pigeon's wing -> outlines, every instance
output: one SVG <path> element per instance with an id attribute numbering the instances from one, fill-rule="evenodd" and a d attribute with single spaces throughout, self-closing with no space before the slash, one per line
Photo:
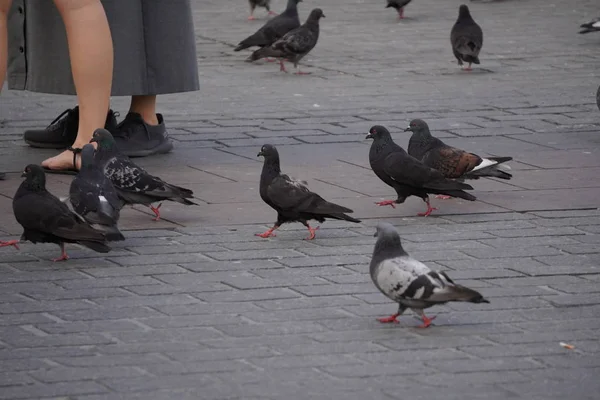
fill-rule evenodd
<path id="1" fill-rule="evenodd" d="M 373 278 L 376 285 L 382 293 L 391 299 L 397 301 L 406 297 L 406 293 L 414 281 L 418 280 L 420 276 L 427 274 L 430 270 L 426 265 L 409 256 L 401 256 L 395 258 L 387 259 L 380 263 L 377 268 L 377 272 Z"/>
<path id="2" fill-rule="evenodd" d="M 453 49 L 461 54 L 477 57 L 483 45 L 483 32 L 479 25 L 473 22 L 472 24 L 465 24 L 457 26 L 451 33 L 451 38 Z"/>
<path id="3" fill-rule="evenodd" d="M 430 183 L 437 180 L 444 179 L 442 173 L 425 165 L 408 154 L 401 152 L 395 152 L 385 157 L 383 165 L 384 173 L 398 183 L 415 187 L 426 187 Z"/>
<path id="4" fill-rule="evenodd" d="M 287 175 L 282 174 L 274 179 L 269 185 L 267 189 L 267 197 L 279 208 L 284 209 L 292 209 L 300 205 L 313 194 L 303 183 L 290 177 Z"/>
<path id="5" fill-rule="evenodd" d="M 274 49 L 283 51 L 292 54 L 304 54 L 310 51 L 316 44 L 318 37 L 318 32 L 310 29 L 304 26 L 302 26 L 289 32 L 273 44 Z"/>
<path id="6" fill-rule="evenodd" d="M 459 178 L 466 173 L 472 170 L 480 164 L 482 160 L 479 156 L 450 146 L 444 146 L 432 149 L 424 155 L 422 162 L 426 165 L 439 171 L 447 178 Z"/>

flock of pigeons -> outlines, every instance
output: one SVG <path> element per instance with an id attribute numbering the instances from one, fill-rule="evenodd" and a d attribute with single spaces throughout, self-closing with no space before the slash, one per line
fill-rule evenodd
<path id="1" fill-rule="evenodd" d="M 159 220 L 161 204 L 154 208 L 152 204 L 166 200 L 194 206 L 192 190 L 170 184 L 144 170 L 118 151 L 110 131 L 99 129 L 94 132 L 91 143 L 84 146 L 81 153 L 81 169 L 71 184 L 68 199 L 61 200 L 47 191 L 45 173 L 41 166 L 29 164 L 23 172 L 24 179 L 13 198 L 13 213 L 24 231 L 20 239 L 0 243 L 0 247 L 13 246 L 18 249 L 21 241 L 58 244 L 61 248 L 61 256 L 53 261 L 63 261 L 68 259 L 64 243 L 76 243 L 101 253 L 110 252 L 109 242 L 126 239 L 117 227 L 121 209 L 126 205 L 140 204 L 149 206 Z M 373 126 L 365 138 L 373 140 L 369 153 L 370 166 L 377 177 L 396 191 L 397 199 L 377 202 L 378 206 L 401 204 L 410 196 L 417 196 L 427 204 L 427 210 L 419 216 L 429 216 L 435 209 L 430 205 L 429 193 L 443 199 L 457 197 L 473 202 L 477 198 L 466 191 L 474 189 L 464 180 L 485 177 L 511 179 L 510 168 L 504 164 L 513 157 L 482 157 L 448 145 L 432 135 L 425 121 L 415 118 L 404 131 L 412 131 L 407 152 L 393 141 L 390 132 L 382 125 Z M 409 307 L 423 319 L 422 328 L 430 326 L 433 319 L 424 314 L 424 309 L 451 301 L 490 303 L 479 292 L 455 283 L 443 271 L 433 271 L 407 254 L 402 247 L 400 237 L 396 229 L 388 223 L 379 223 L 375 234 L 377 238 L 370 266 L 370 275 L 376 287 L 386 296 L 400 305 L 393 316 L 378 319 L 383 323 L 398 322 L 397 318 Z M 271 229 L 256 235 L 264 238 L 275 237 L 274 231 L 285 223 L 300 222 L 309 230 L 308 240 L 314 240 L 317 228 L 309 226 L 310 219 L 322 222 L 329 218 L 357 223 L 361 221 L 348 215 L 353 210 L 327 201 L 309 189 L 306 183 L 281 173 L 279 153 L 274 145 L 264 144 L 258 153 L 264 160 L 260 181 L 260 197 L 277 212 L 277 220 Z M 297 9 L 298 0 L 288 0 L 286 11 L 270 20 L 254 34 L 240 42 L 235 51 L 258 46 L 247 61 L 270 57 L 280 59 L 281 70 L 285 72 L 284 59 L 297 64 L 317 43 L 319 32 L 319 19 L 325 17 L 321 9 L 312 10 L 305 24 L 300 26 Z M 460 66 L 465 62 L 479 64 L 478 55 L 484 40 L 481 29 L 473 20 L 466 5 L 460 5 L 458 18 L 451 32 L 452 48 Z M 399 18 L 403 18 L 403 9 L 411 0 L 388 0 L 388 6 L 397 9 Z M 269 0 L 250 0 L 250 20 L 257 5 L 265 7 L 270 14 Z M 581 26 L 588 32 L 600 29 L 600 19 Z M 600 87 L 598 96 L 600 108 Z"/>

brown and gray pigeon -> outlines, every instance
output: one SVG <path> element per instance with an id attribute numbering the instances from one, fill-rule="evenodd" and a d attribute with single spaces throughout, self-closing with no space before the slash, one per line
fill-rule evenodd
<path id="1" fill-rule="evenodd" d="M 278 212 L 277 220 L 272 228 L 261 234 L 256 235 L 265 238 L 276 235 L 272 233 L 283 224 L 291 222 L 300 222 L 310 231 L 307 240 L 314 240 L 316 228 L 312 228 L 308 223 L 309 220 L 316 220 L 322 223 L 327 218 L 358 223 L 362 222 L 345 214 L 354 212 L 352 210 L 327 201 L 317 194 L 309 190 L 305 182 L 298 181 L 287 175 L 281 173 L 280 162 L 278 151 L 273 145 L 265 144 L 257 155 L 264 157 L 264 162 L 260 180 L 260 195 L 263 201 Z"/>
<path id="2" fill-rule="evenodd" d="M 387 4 L 385 8 L 393 8 L 397 10 L 398 14 L 398 18 L 399 20 L 404 18 L 404 7 L 409 4 L 412 0 L 387 0 Z"/>
<path id="3" fill-rule="evenodd" d="M 435 317 L 428 318 L 424 313 L 424 309 L 440 304 L 451 302 L 490 303 L 479 292 L 461 285 L 454 283 L 444 271 L 434 271 L 421 262 L 408 255 L 401 245 L 401 240 L 397 230 L 391 224 L 382 222 L 378 224 L 375 235 L 377 239 L 370 264 L 370 275 L 374 284 L 386 297 L 398 303 L 398 311 L 389 317 L 377 319 L 383 323 L 398 323 L 397 317 L 409 308 L 423 319 L 423 323 L 419 328 L 428 328 Z"/>
<path id="4" fill-rule="evenodd" d="M 428 204 L 426 212 L 417 214 L 421 216 L 429 216 L 436 208 L 431 207 L 428 194 L 442 194 L 460 198 L 471 201 L 476 201 L 476 197 L 464 191 L 473 189 L 470 185 L 445 178 L 442 173 L 425 165 L 420 161 L 411 156 L 393 141 L 389 132 L 385 127 L 377 125 L 372 127 L 366 138 L 374 140 L 369 153 L 369 159 L 372 170 L 383 182 L 394 188 L 397 194 L 397 200 L 388 200 L 376 203 L 380 206 L 390 205 L 395 208 L 395 204 L 402 204 L 410 195 L 419 197 Z"/>
<path id="5" fill-rule="evenodd" d="M 249 57 L 248 61 L 253 61 L 267 57 L 274 57 L 280 59 L 280 71 L 287 72 L 284 65 L 284 59 L 294 63 L 294 67 L 297 68 L 298 62 L 312 50 L 316 46 L 319 36 L 319 22 L 320 18 L 325 17 L 321 9 L 317 8 L 312 10 L 306 22 L 298 28 L 292 30 L 271 45 L 257 50 Z M 310 74 L 299 70 L 295 74 Z"/>
<path id="6" fill-rule="evenodd" d="M 481 177 L 494 177 L 507 180 L 511 179 L 512 175 L 501 168 L 508 169 L 502 163 L 512 160 L 512 157 L 494 157 L 482 158 L 476 154 L 470 153 L 460 149 L 449 146 L 439 139 L 431 135 L 428 125 L 422 120 L 416 119 L 411 121 L 405 131 L 412 131 L 413 133 L 409 141 L 408 153 L 428 166 L 441 172 L 446 178 L 462 180 L 467 179 L 478 179 Z M 439 195 L 438 198 L 446 198 Z"/>
<path id="7" fill-rule="evenodd" d="M 270 4 L 271 0 L 249 0 L 250 10 L 250 15 L 247 20 L 254 20 L 255 18 L 253 14 L 255 9 L 257 6 L 265 8 L 268 12 L 269 15 L 275 15 L 277 14 L 270 10 Z"/>
<path id="8" fill-rule="evenodd" d="M 463 70 L 471 71 L 471 63 L 480 64 L 478 56 L 483 44 L 483 35 L 481 27 L 474 21 L 467 6 L 463 4 L 459 8 L 459 15 L 457 20 L 451 30 L 450 38 L 454 55 L 458 61 L 459 66 L 463 66 L 463 61 L 470 65 Z"/>

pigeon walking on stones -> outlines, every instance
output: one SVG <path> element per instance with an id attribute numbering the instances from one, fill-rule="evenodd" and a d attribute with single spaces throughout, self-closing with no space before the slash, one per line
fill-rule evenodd
<path id="1" fill-rule="evenodd" d="M 400 20 L 404 18 L 404 7 L 409 4 L 412 0 L 387 0 L 387 4 L 385 8 L 393 8 L 397 10 L 398 14 L 398 19 Z"/>
<path id="2" fill-rule="evenodd" d="M 193 198 L 193 192 L 188 189 L 166 183 L 158 177 L 152 175 L 134 163 L 125 155 L 119 152 L 114 139 L 110 132 L 104 129 L 96 129 L 90 142 L 96 142 L 98 145 L 95 159 L 99 167 L 115 187 L 119 196 L 125 204 L 140 204 L 149 206 L 156 216 L 155 221 L 159 221 L 161 202 L 157 207 L 153 207 L 151 203 L 168 200 L 186 205 L 198 205 L 188 199 Z"/>
<path id="3" fill-rule="evenodd" d="M 463 61 L 469 64 L 464 70 L 471 71 L 471 63 L 480 64 L 478 56 L 483 44 L 483 35 L 481 27 L 474 21 L 467 6 L 463 4 L 459 8 L 459 15 L 457 20 L 451 30 L 450 38 L 454 55 L 458 61 L 459 66 L 463 66 Z"/>
<path id="4" fill-rule="evenodd" d="M 250 15 L 247 20 L 253 20 L 255 19 L 254 15 L 254 11 L 257 6 L 265 8 L 268 12 L 268 15 L 275 15 L 277 14 L 270 10 L 270 4 L 271 0 L 249 0 L 250 10 Z"/>
<path id="5" fill-rule="evenodd" d="M 482 158 L 476 154 L 470 153 L 460 149 L 449 146 L 439 139 L 431 135 L 428 125 L 422 120 L 416 119 L 411 121 L 405 131 L 412 131 L 413 133 L 409 141 L 408 154 L 421 161 L 426 165 L 439 171 L 447 178 L 463 180 L 466 179 L 478 179 L 481 177 L 496 177 L 501 179 L 510 180 L 512 175 L 500 168 L 510 169 L 502 164 L 513 159 L 510 157 L 496 157 Z M 438 198 L 450 198 L 447 196 L 435 196 Z"/>
<path id="6" fill-rule="evenodd" d="M 375 203 L 380 206 L 390 205 L 395 208 L 395 204 L 401 204 L 410 196 L 420 197 L 427 205 L 427 210 L 418 216 L 429 216 L 436 208 L 431 207 L 428 193 L 437 194 L 443 194 L 471 201 L 476 201 L 476 197 L 464 191 L 473 189 L 470 185 L 445 178 L 441 172 L 427 166 L 407 153 L 392 140 L 390 133 L 385 127 L 378 125 L 372 127 L 366 138 L 374 140 L 370 148 L 369 159 L 372 170 L 382 181 L 394 188 L 397 194 L 397 200 L 387 200 Z"/>
<path id="7" fill-rule="evenodd" d="M 81 168 L 78 174 L 71 183 L 69 194 L 69 201 L 73 208 L 73 210 L 95 228 L 104 232 L 108 241 L 119 241 L 125 239 L 117 227 L 117 223 L 123 203 L 119 198 L 116 190 L 111 182 L 98 167 L 95 162 L 94 157 L 95 150 L 93 144 L 87 144 L 82 148 L 81 157 Z"/>
<path id="8" fill-rule="evenodd" d="M 370 264 L 370 276 L 376 287 L 388 298 L 398 303 L 398 311 L 391 316 L 377 319 L 382 323 L 399 323 L 397 317 L 403 314 L 408 307 L 422 318 L 423 324 L 418 328 L 428 328 L 436 317 L 426 317 L 424 309 L 440 304 L 451 302 L 490 303 L 479 292 L 455 283 L 450 278 L 445 272 L 432 270 L 424 264 L 408 255 L 401 245 L 401 239 L 395 227 L 388 223 L 383 222 L 378 224 L 375 235 L 377 239 Z"/>
<path id="9" fill-rule="evenodd" d="M 578 33 L 581 34 L 585 34 L 587 33 L 600 31 L 600 18 L 596 18 L 588 23 L 585 23 L 581 25 L 580 24 L 580 28 L 584 28 Z"/>
<path id="10" fill-rule="evenodd" d="M 254 46 L 262 47 L 269 46 L 293 29 L 300 27 L 300 22 L 298 14 L 297 4 L 303 0 L 288 0 L 287 7 L 283 13 L 273 18 L 266 23 L 252 35 L 241 41 L 233 51 L 239 51 Z"/>
<path id="11" fill-rule="evenodd" d="M 249 57 L 248 61 L 253 61 L 267 57 L 274 57 L 280 59 L 280 71 L 287 72 L 284 63 L 284 59 L 294 63 L 294 67 L 297 69 L 299 61 L 311 51 L 316 46 L 319 36 L 319 22 L 320 18 L 325 17 L 321 9 L 317 8 L 312 10 L 306 22 L 298 28 L 292 30 L 276 41 L 270 46 L 266 46 L 257 50 Z M 300 75 L 311 74 L 297 70 L 296 74 Z"/>
<path id="12" fill-rule="evenodd" d="M 21 241 L 29 241 L 33 243 L 55 243 L 61 247 L 61 256 L 52 261 L 65 261 L 69 258 L 65 250 L 65 243 L 76 243 L 101 253 L 106 253 L 111 250 L 106 243 L 105 233 L 95 229 L 84 220 L 70 210 L 67 205 L 46 190 L 46 179 L 44 169 L 38 165 L 30 164 L 25 169 L 22 175 L 25 179 L 19 187 L 13 199 L 13 210 L 16 220 L 25 229 L 20 239 L 2 243 L 0 246 L 16 245 Z"/>
<path id="13" fill-rule="evenodd" d="M 310 227 L 308 220 L 316 220 L 321 223 L 327 218 L 360 223 L 361 221 L 345 214 L 354 212 L 352 210 L 327 201 L 317 194 L 309 190 L 305 182 L 298 181 L 285 174 L 281 174 L 280 161 L 277 149 L 269 144 L 264 144 L 257 156 L 264 156 L 264 162 L 260 180 L 260 195 L 263 201 L 278 212 L 277 220 L 272 228 L 261 234 L 255 234 L 264 238 L 276 236 L 273 232 L 283 224 L 291 222 L 301 222 L 309 231 L 309 236 L 305 239 L 310 240 L 314 239 L 317 228 Z"/>

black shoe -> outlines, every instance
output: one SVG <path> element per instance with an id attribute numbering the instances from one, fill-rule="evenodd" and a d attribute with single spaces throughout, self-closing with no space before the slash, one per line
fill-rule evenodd
<path id="1" fill-rule="evenodd" d="M 6 174 L 4 173 L 0 173 L 0 180 L 2 180 L 6 179 Z"/>
<path id="2" fill-rule="evenodd" d="M 143 157 L 158 154 L 164 154 L 169 152 L 173 149 L 173 145 L 168 136 L 162 115 L 157 113 L 158 125 L 147 125 L 140 114 L 129 112 L 126 117 L 117 127 L 115 131 L 111 131 L 115 139 L 117 146 L 120 152 L 130 157 Z"/>
<path id="3" fill-rule="evenodd" d="M 39 148 L 60 149 L 66 148 L 72 145 L 77 137 L 79 118 L 79 107 L 66 110 L 57 117 L 49 126 L 44 129 L 32 130 L 28 130 L 24 132 L 24 139 L 26 143 L 33 147 Z M 117 123 L 115 114 L 112 110 L 108 110 L 105 128 L 111 131 L 116 129 Z"/>

